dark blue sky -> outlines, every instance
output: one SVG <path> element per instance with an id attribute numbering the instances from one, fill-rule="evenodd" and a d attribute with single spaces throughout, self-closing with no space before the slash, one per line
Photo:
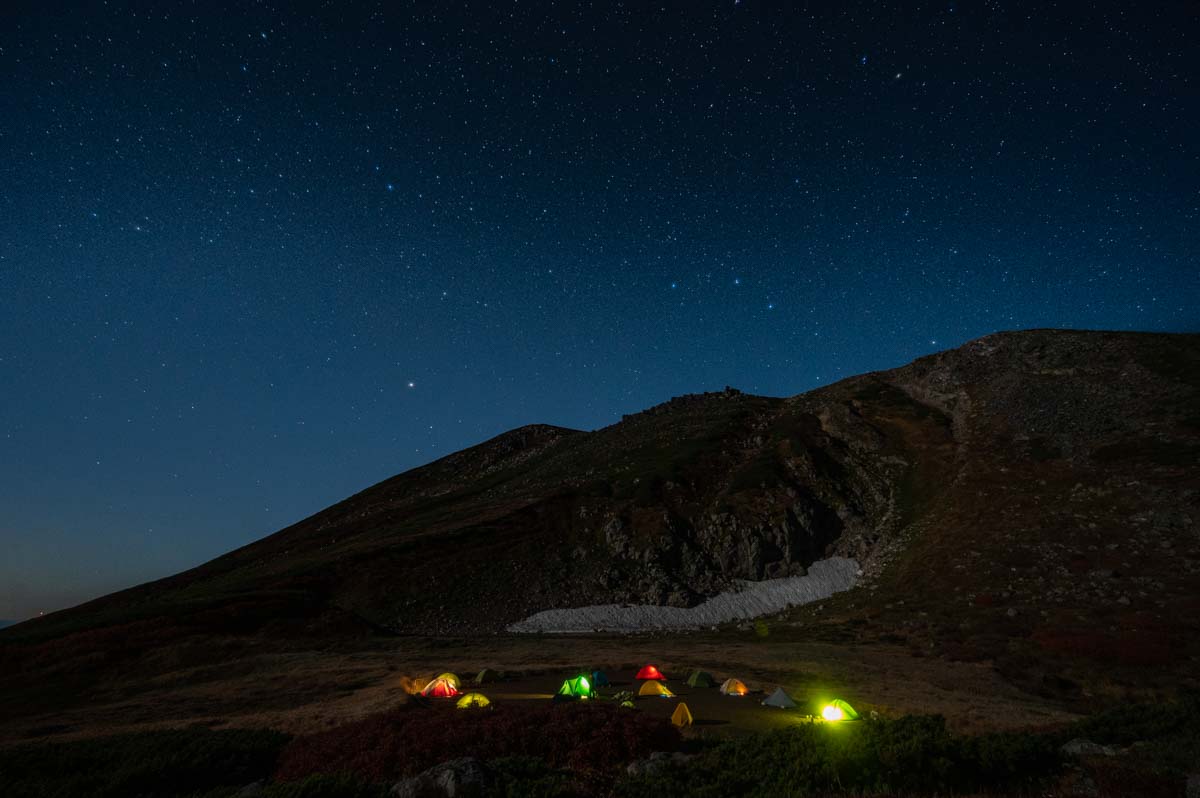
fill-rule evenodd
<path id="1" fill-rule="evenodd" d="M 427 3 L 329 4 L 298 13 L 291 4 L 4 4 L 0 28 L 0 617 L 24 617 L 191 566 L 268 533 L 385 477 L 527 422 L 594 428 L 676 394 L 724 387 L 784 396 L 955 345 L 995 330 L 1044 326 L 1161 330 L 1198 329 L 1200 19 L 1192 3 L 1096 6 L 991 3 L 841 3 L 800 11 L 732 0 L 718 4 Z"/>

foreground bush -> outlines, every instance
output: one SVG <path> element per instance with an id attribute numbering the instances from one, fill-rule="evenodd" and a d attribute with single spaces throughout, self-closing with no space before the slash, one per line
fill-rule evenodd
<path id="1" fill-rule="evenodd" d="M 735 795 L 758 796 L 781 796 L 830 793 L 952 793 L 1026 784 L 1047 776 L 1058 766 L 1057 741 L 1046 735 L 998 734 L 969 738 L 950 734 L 941 716 L 909 716 L 892 721 L 884 720 L 842 724 L 798 723 L 794 728 L 726 741 L 706 751 L 686 766 L 625 780 L 617 786 L 620 796 L 694 796 L 698 798 Z"/>
<path id="2" fill-rule="evenodd" d="M 125 734 L 89 740 L 31 744 L 0 750 L 0 793 L 6 798 L 42 798 L 76 796 L 111 798 L 188 795 L 224 787 L 237 788 L 268 776 L 288 736 L 270 730 L 211 730 L 199 728 L 192 729 Z"/>
<path id="3" fill-rule="evenodd" d="M 509 705 L 487 710 L 461 712 L 412 707 L 384 713 L 322 733 L 298 738 L 287 746 L 280 757 L 276 778 L 285 782 L 318 774 L 351 773 L 368 780 L 383 781 L 414 774 L 441 762 L 464 756 L 486 760 L 502 757 L 535 757 L 551 768 L 568 768 L 578 771 L 607 771 L 654 751 L 677 751 L 681 742 L 677 729 L 664 721 L 612 706 L 581 702 L 574 704 Z"/>

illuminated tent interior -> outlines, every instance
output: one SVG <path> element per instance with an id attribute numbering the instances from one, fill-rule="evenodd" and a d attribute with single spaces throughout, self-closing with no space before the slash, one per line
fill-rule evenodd
<path id="1" fill-rule="evenodd" d="M 652 664 L 647 664 L 639 670 L 635 678 L 641 680 L 653 680 L 664 681 L 667 679 L 656 666 Z"/>
<path id="2" fill-rule="evenodd" d="M 722 695 L 745 696 L 749 691 L 747 687 L 741 680 L 734 678 L 728 678 L 720 687 L 720 691 Z"/>
<path id="3" fill-rule="evenodd" d="M 458 709 L 483 708 L 491 706 L 491 702 L 487 697 L 480 693 L 472 692 L 463 695 L 455 704 Z"/>
<path id="4" fill-rule="evenodd" d="M 680 702 L 671 716 L 671 722 L 678 727 L 689 726 L 693 724 L 693 717 L 686 703 Z"/>
<path id="5" fill-rule="evenodd" d="M 667 698 L 674 697 L 674 694 L 666 687 L 656 680 L 648 680 L 643 683 L 638 693 L 639 696 L 655 696 Z"/>
<path id="6" fill-rule="evenodd" d="M 443 679 L 450 683 L 456 690 L 461 689 L 461 682 L 459 678 L 456 674 L 449 672 L 445 672 L 438 675 L 435 679 Z"/>
<path id="7" fill-rule="evenodd" d="M 427 697 L 449 698 L 457 696 L 459 692 L 458 688 L 448 680 L 440 676 L 433 680 L 421 691 L 421 695 Z"/>
<path id="8" fill-rule="evenodd" d="M 833 699 L 824 705 L 821 711 L 821 715 L 824 720 L 829 721 L 858 720 L 860 715 L 846 701 L 839 699 Z"/>
<path id="9" fill-rule="evenodd" d="M 593 696 L 593 688 L 588 676 L 581 674 L 564 681 L 558 692 L 556 697 L 586 699 Z"/>

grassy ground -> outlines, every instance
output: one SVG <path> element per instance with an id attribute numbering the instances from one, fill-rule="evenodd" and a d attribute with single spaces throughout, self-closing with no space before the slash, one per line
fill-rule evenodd
<path id="1" fill-rule="evenodd" d="M 713 722 L 712 733 L 731 734 L 774 729 L 773 716 L 700 693 L 692 698 L 680 683 L 690 668 L 704 668 L 720 678 L 735 676 L 758 688 L 783 687 L 799 698 L 833 693 L 858 706 L 892 716 L 914 713 L 942 713 L 955 731 L 976 732 L 1071 721 L 1076 715 L 1061 704 L 1021 692 L 1006 682 L 988 663 L 949 662 L 914 655 L 906 648 L 883 645 L 853 646 L 811 642 L 776 631 L 764 640 L 751 632 L 726 631 L 685 635 L 624 637 L 606 636 L 495 637 L 471 639 L 394 638 L 346 647 L 267 647 L 243 641 L 211 644 L 222 656 L 199 666 L 183 655 L 178 666 L 164 653 L 152 663 L 73 686 L 70 696 L 57 695 L 43 710 L 43 695 L 54 692 L 54 684 L 5 685 L 5 714 L 0 720 L 0 744 L 45 737 L 71 738 L 201 724 L 210 728 L 276 728 L 292 734 L 310 733 L 405 704 L 413 685 L 446 669 L 469 675 L 486 666 L 509 672 L 514 678 L 494 690 L 520 701 L 550 694 L 573 671 L 601 667 L 618 672 L 652 661 L 664 668 L 698 717 Z"/>
<path id="2" fill-rule="evenodd" d="M 168 732 L 127 734 L 71 741 L 43 741 L 0 749 L 0 779 L 6 798 L 157 796 L 161 798 L 231 798 L 251 785 L 266 798 L 381 798 L 396 780 L 465 754 L 479 759 L 490 776 L 488 795 L 599 798 L 841 795 L 882 796 L 1178 796 L 1200 757 L 1200 696 L 1193 694 L 1172 702 L 1119 706 L 1060 728 L 963 735 L 950 731 L 940 716 L 916 715 L 839 724 L 795 722 L 777 730 L 723 738 L 681 737 L 672 726 L 611 702 L 513 704 L 489 710 L 446 712 L 418 705 L 377 714 L 325 732 L 294 737 L 267 730 L 216 731 L 198 727 Z M 675 751 L 687 757 L 683 763 L 631 775 L 624 766 L 652 751 Z M 1061 744 L 1079 736 L 1110 747 L 1112 751 L 1076 760 L 1063 756 Z"/>

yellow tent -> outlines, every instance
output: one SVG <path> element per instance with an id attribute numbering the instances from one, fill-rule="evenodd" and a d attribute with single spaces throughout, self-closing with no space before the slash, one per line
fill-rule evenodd
<path id="1" fill-rule="evenodd" d="M 674 697 L 674 694 L 657 680 L 646 680 L 639 690 L 639 696 L 655 696 L 667 698 Z"/>
<path id="2" fill-rule="evenodd" d="M 450 683 L 455 689 L 461 689 L 461 682 L 459 678 L 456 674 L 450 672 L 446 672 L 438 675 L 435 679 L 443 679 Z"/>
<path id="3" fill-rule="evenodd" d="M 479 708 L 490 707 L 491 701 L 481 693 L 473 692 L 463 695 L 456 703 L 457 709 Z"/>
<path id="4" fill-rule="evenodd" d="M 671 722 L 676 726 L 680 727 L 692 725 L 693 719 L 691 712 L 684 702 L 679 703 L 671 717 Z"/>

